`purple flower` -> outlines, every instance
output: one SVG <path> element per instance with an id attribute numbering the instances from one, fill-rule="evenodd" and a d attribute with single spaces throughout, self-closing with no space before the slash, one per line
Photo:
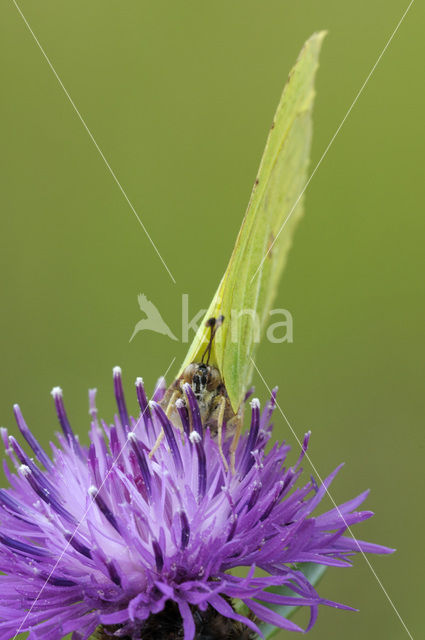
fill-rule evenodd
<path id="1" fill-rule="evenodd" d="M 189 403 L 178 399 L 172 424 L 160 404 L 165 392 L 164 382 L 157 386 L 152 403 L 148 403 L 141 378 L 135 383 L 141 412 L 137 419 L 128 416 L 119 367 L 113 370 L 118 413 L 112 426 L 98 420 L 94 389 L 89 393 L 91 418 L 90 447 L 83 446 L 71 429 L 63 403 L 62 391 L 56 387 L 52 393 L 63 434 L 58 436 L 60 447 L 53 445 L 51 458 L 28 429 L 19 407 L 15 406 L 16 422 L 36 458 L 30 458 L 14 437 L 1 430 L 6 451 L 14 466 L 13 474 L 4 464 L 10 488 L 0 490 L 0 587 L 0 640 L 9 640 L 17 632 L 30 631 L 29 639 L 59 640 L 72 631 L 74 640 L 86 639 L 101 626 L 100 637 L 118 636 L 133 640 L 156 636 L 147 633 L 165 611 L 184 628 L 184 640 L 193 640 L 196 631 L 212 614 L 259 632 L 256 621 L 261 620 L 288 630 L 301 631 L 300 627 L 272 611 L 266 604 L 301 605 L 311 608 L 310 628 L 314 624 L 319 604 L 348 608 L 320 597 L 296 565 L 307 562 L 340 567 L 350 566 L 350 557 L 358 551 L 389 554 L 390 549 L 343 536 L 346 528 L 370 517 L 371 511 L 355 511 L 367 496 L 367 492 L 323 514 L 312 516 L 338 471 L 339 466 L 319 487 L 312 478 L 304 485 L 297 484 L 302 472 L 300 465 L 308 445 L 308 433 L 297 462 L 287 466 L 288 445 L 275 443 L 268 453 L 264 452 L 272 431 L 270 421 L 275 402 L 275 391 L 262 413 L 257 398 L 251 401 L 251 424 L 248 432 L 240 438 L 236 454 L 236 473 L 227 470 L 215 439 L 203 431 L 195 396 L 188 386 Z M 277 595 L 266 588 L 281 585 L 290 586 L 294 596 Z M 252 613 L 250 617 L 235 612 L 232 601 L 241 600 Z M 232 568 L 245 567 L 244 577 L 232 575 Z M 149 455 L 162 431 L 164 436 L 153 455 Z M 223 444 L 225 458 L 229 459 L 230 439 Z M 268 575 L 259 577 L 255 569 L 261 569 Z"/>

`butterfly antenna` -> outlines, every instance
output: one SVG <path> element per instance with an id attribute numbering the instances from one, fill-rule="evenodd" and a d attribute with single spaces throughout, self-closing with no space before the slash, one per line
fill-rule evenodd
<path id="1" fill-rule="evenodd" d="M 206 348 L 202 355 L 201 360 L 202 363 L 204 363 L 204 359 L 207 354 L 207 359 L 206 363 L 208 366 L 211 353 L 212 346 L 212 342 L 215 334 L 214 329 L 214 327 L 216 323 L 216 319 L 213 317 L 209 319 L 208 319 L 205 325 L 206 327 L 210 327 L 210 335 L 208 343 Z"/>
<path id="2" fill-rule="evenodd" d="M 213 317 L 207 320 L 205 326 L 210 328 L 210 336 L 207 347 L 201 357 L 201 362 L 204 363 L 204 359 L 207 354 L 206 364 L 208 365 L 210 359 L 212 347 L 213 340 L 219 327 L 223 324 L 224 316 L 220 315 L 217 319 Z"/>

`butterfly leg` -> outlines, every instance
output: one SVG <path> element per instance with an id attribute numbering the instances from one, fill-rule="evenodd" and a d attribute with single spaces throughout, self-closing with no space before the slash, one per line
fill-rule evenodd
<path id="1" fill-rule="evenodd" d="M 149 459 L 152 459 L 154 455 L 159 447 L 165 435 L 163 429 L 161 429 L 161 432 L 160 432 L 154 445 L 149 454 Z"/>
<path id="2" fill-rule="evenodd" d="M 220 402 L 218 417 L 217 424 L 217 436 L 220 455 L 222 459 L 226 473 L 228 470 L 228 464 L 223 452 L 222 443 L 223 431 L 224 417 L 226 406 L 226 398 L 222 395 Z"/>
<path id="3" fill-rule="evenodd" d="M 234 419 L 236 427 L 234 435 L 232 441 L 230 449 L 230 463 L 232 474 L 236 474 L 235 463 L 235 458 L 237 446 L 242 432 L 243 419 L 242 414 L 238 412 Z"/>

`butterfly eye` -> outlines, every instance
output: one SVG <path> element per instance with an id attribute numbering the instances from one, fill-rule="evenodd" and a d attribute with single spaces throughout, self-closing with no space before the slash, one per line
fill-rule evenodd
<path id="1" fill-rule="evenodd" d="M 216 389 L 222 382 L 222 380 L 219 372 L 217 368 L 215 367 L 210 367 L 209 374 L 208 384 L 207 387 L 209 391 L 212 391 Z"/>
<path id="2" fill-rule="evenodd" d="M 198 369 L 198 365 L 196 363 L 192 363 L 186 367 L 183 372 L 182 377 L 184 382 L 191 384 L 193 380 L 193 378 Z"/>

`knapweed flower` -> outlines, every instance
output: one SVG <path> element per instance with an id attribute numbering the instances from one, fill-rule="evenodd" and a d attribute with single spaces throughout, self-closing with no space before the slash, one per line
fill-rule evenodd
<path id="1" fill-rule="evenodd" d="M 387 554 L 390 549 L 343 536 L 346 528 L 372 516 L 370 511 L 356 511 L 368 492 L 320 515 L 313 515 L 338 471 L 339 466 L 320 486 L 312 479 L 303 485 L 298 483 L 309 436 L 305 437 L 299 459 L 291 466 L 287 466 L 288 445 L 274 443 L 266 454 L 272 428 L 270 421 L 275 402 L 275 392 L 262 412 L 257 399 L 251 401 L 251 424 L 238 443 L 234 473 L 227 468 L 215 439 L 202 427 L 197 400 L 189 384 L 184 386 L 186 400 L 178 399 L 172 423 L 161 405 L 166 386 L 160 384 L 149 404 L 141 378 L 135 383 L 140 410 L 139 418 L 128 417 L 119 368 L 114 369 L 114 383 L 118 412 L 111 426 L 98 419 L 94 391 L 90 392 L 91 431 L 89 448 L 81 444 L 70 426 L 59 387 L 52 392 L 63 434 L 58 436 L 60 447 L 53 445 L 51 457 L 39 444 L 27 426 L 18 406 L 14 410 L 19 430 L 34 454 L 33 459 L 4 428 L 1 434 L 15 471 L 4 468 L 11 487 L 0 492 L 0 640 L 8 640 L 19 632 L 28 631 L 30 640 L 59 640 L 71 632 L 74 639 L 121 637 L 129 639 L 206 637 L 201 630 L 207 626 L 209 637 L 250 638 L 260 619 L 287 630 L 302 631 L 300 627 L 272 611 L 266 604 L 298 605 L 311 608 L 310 628 L 314 624 L 319 604 L 348 608 L 320 597 L 298 567 L 299 563 L 310 562 L 342 568 L 350 564 L 350 557 L 358 551 Z M 279 595 L 268 590 L 268 586 L 289 585 L 294 595 Z M 240 629 L 219 636 L 219 620 Z M 236 613 L 233 602 L 242 601 L 251 614 Z M 224 458 L 229 459 L 229 438 L 223 443 Z M 244 576 L 231 574 L 235 567 L 246 567 Z M 162 432 L 163 438 L 154 450 L 154 445 Z"/>

